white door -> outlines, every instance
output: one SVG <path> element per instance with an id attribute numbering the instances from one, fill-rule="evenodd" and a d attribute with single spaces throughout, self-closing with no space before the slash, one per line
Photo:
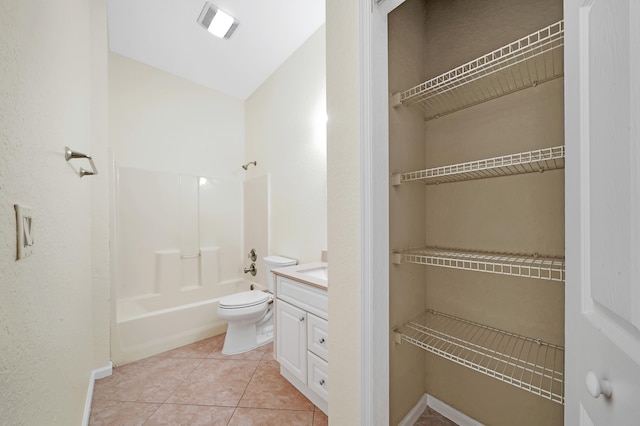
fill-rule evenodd
<path id="1" fill-rule="evenodd" d="M 276 349 L 278 362 L 303 383 L 307 384 L 307 355 L 306 312 L 279 299 L 276 302 L 277 320 L 277 332 L 276 330 L 277 340 Z"/>
<path id="2" fill-rule="evenodd" d="M 640 425 L 640 0 L 565 0 L 565 11 L 566 165 L 566 243 L 567 261 L 566 304 L 566 396 L 565 419 L 567 425 Z M 611 392 L 610 398 L 598 392 L 607 393 Z"/>

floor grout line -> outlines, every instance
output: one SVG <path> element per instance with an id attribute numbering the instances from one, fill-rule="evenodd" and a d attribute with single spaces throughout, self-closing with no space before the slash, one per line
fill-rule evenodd
<path id="1" fill-rule="evenodd" d="M 161 408 L 163 404 L 161 402 L 159 405 L 158 403 L 158 408 L 146 418 L 142 424 L 144 426 L 155 413 Z"/>
<path id="2" fill-rule="evenodd" d="M 311 410 L 296 408 L 280 408 L 240 406 L 242 400 L 247 395 L 261 365 L 274 359 L 272 350 L 263 349 L 261 354 L 255 352 L 255 357 L 247 358 L 217 355 L 224 343 L 224 337 L 212 345 L 210 349 L 205 345 L 192 347 L 182 352 L 177 348 L 166 352 L 178 351 L 173 354 L 158 354 L 130 364 L 125 364 L 133 367 L 116 382 L 116 386 L 121 386 L 129 375 L 134 378 L 138 373 L 143 377 L 151 377 L 150 375 L 156 374 L 157 364 L 165 360 L 172 360 L 166 365 L 171 366 L 178 360 L 190 361 L 193 366 L 183 378 L 177 381 L 176 386 L 168 387 L 169 391 L 166 397 L 162 398 L 162 402 L 143 401 L 137 400 L 143 393 L 131 398 L 120 399 L 118 394 L 112 390 L 108 393 L 109 397 L 95 400 L 115 403 L 152 404 L 157 406 L 150 414 L 138 417 L 140 424 L 145 425 L 164 407 L 168 410 L 175 410 L 179 406 L 185 406 L 219 408 L 227 409 L 231 413 L 226 425 L 230 425 L 240 408 L 258 412 L 262 411 L 281 412 L 290 412 L 311 413 L 311 426 L 316 422 L 316 413 L 317 409 L 313 403 Z M 205 364 L 205 360 L 221 361 L 255 362 L 255 366 L 241 394 L 236 403 L 232 405 L 205 404 L 188 401 L 174 402 L 168 402 L 183 385 L 194 378 L 194 373 Z M 189 365 L 178 362 L 174 365 L 179 369 Z M 242 412 L 242 418 L 251 414 Z M 170 406 L 177 406 L 171 409 Z"/>
<path id="3" fill-rule="evenodd" d="M 228 426 L 233 418 L 244 395 L 252 380 L 256 373 L 261 361 L 264 356 L 264 352 L 262 356 L 258 362 L 258 363 L 247 383 L 243 392 L 234 408 L 234 410 L 227 423 L 227 426 Z"/>
<path id="4" fill-rule="evenodd" d="M 204 359 L 196 358 L 185 358 L 171 357 L 169 358 L 176 359 L 200 359 L 200 361 L 185 377 L 169 394 L 164 400 L 161 404 L 166 404 L 169 399 L 173 395 L 174 395 L 177 390 L 188 380 L 197 369 L 204 361 Z"/>

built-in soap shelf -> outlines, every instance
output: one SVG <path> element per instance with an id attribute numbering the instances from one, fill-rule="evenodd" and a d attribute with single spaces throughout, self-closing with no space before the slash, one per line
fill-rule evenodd
<path id="1" fill-rule="evenodd" d="M 536 254 L 530 255 L 463 250 L 434 247 L 425 247 L 392 253 L 392 260 L 394 264 L 410 263 L 496 274 L 556 281 L 565 281 L 565 263 L 563 257 L 557 257 L 541 256 Z"/>
<path id="2" fill-rule="evenodd" d="M 391 182 L 394 186 L 411 182 L 421 182 L 428 185 L 504 176 L 545 171 L 564 168 L 565 150 L 564 145 L 555 147 L 545 148 L 467 162 L 392 175 Z"/>
<path id="3" fill-rule="evenodd" d="M 560 404 L 564 404 L 564 348 L 538 339 L 523 336 L 483 325 L 432 310 L 428 310 L 395 330 L 396 343 L 406 342 L 461 365 Z"/>

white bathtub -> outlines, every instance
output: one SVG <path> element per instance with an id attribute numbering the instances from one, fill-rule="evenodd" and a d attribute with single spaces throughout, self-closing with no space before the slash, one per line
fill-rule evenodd
<path id="1" fill-rule="evenodd" d="M 249 290 L 252 283 L 257 289 L 261 289 L 259 285 L 246 281 L 238 281 L 218 287 L 218 297 L 191 302 L 192 297 L 187 293 L 178 294 L 171 297 L 160 295 L 150 295 L 116 300 L 116 319 L 113 323 L 111 341 L 112 360 L 116 366 L 137 360 L 226 332 L 227 323 L 217 317 L 217 308 L 220 298 L 232 293 Z"/>

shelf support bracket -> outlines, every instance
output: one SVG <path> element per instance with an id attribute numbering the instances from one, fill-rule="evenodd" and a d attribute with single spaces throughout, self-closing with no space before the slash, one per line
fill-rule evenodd
<path id="1" fill-rule="evenodd" d="M 396 327 L 392 330 L 392 334 L 394 343 L 399 344 L 403 343 L 402 342 L 402 333 L 398 332 Z"/>
<path id="2" fill-rule="evenodd" d="M 392 94 L 391 97 L 391 102 L 390 102 L 392 107 L 395 108 L 400 107 L 398 106 L 402 105 L 401 97 L 401 93 L 399 91 L 398 93 Z"/>

